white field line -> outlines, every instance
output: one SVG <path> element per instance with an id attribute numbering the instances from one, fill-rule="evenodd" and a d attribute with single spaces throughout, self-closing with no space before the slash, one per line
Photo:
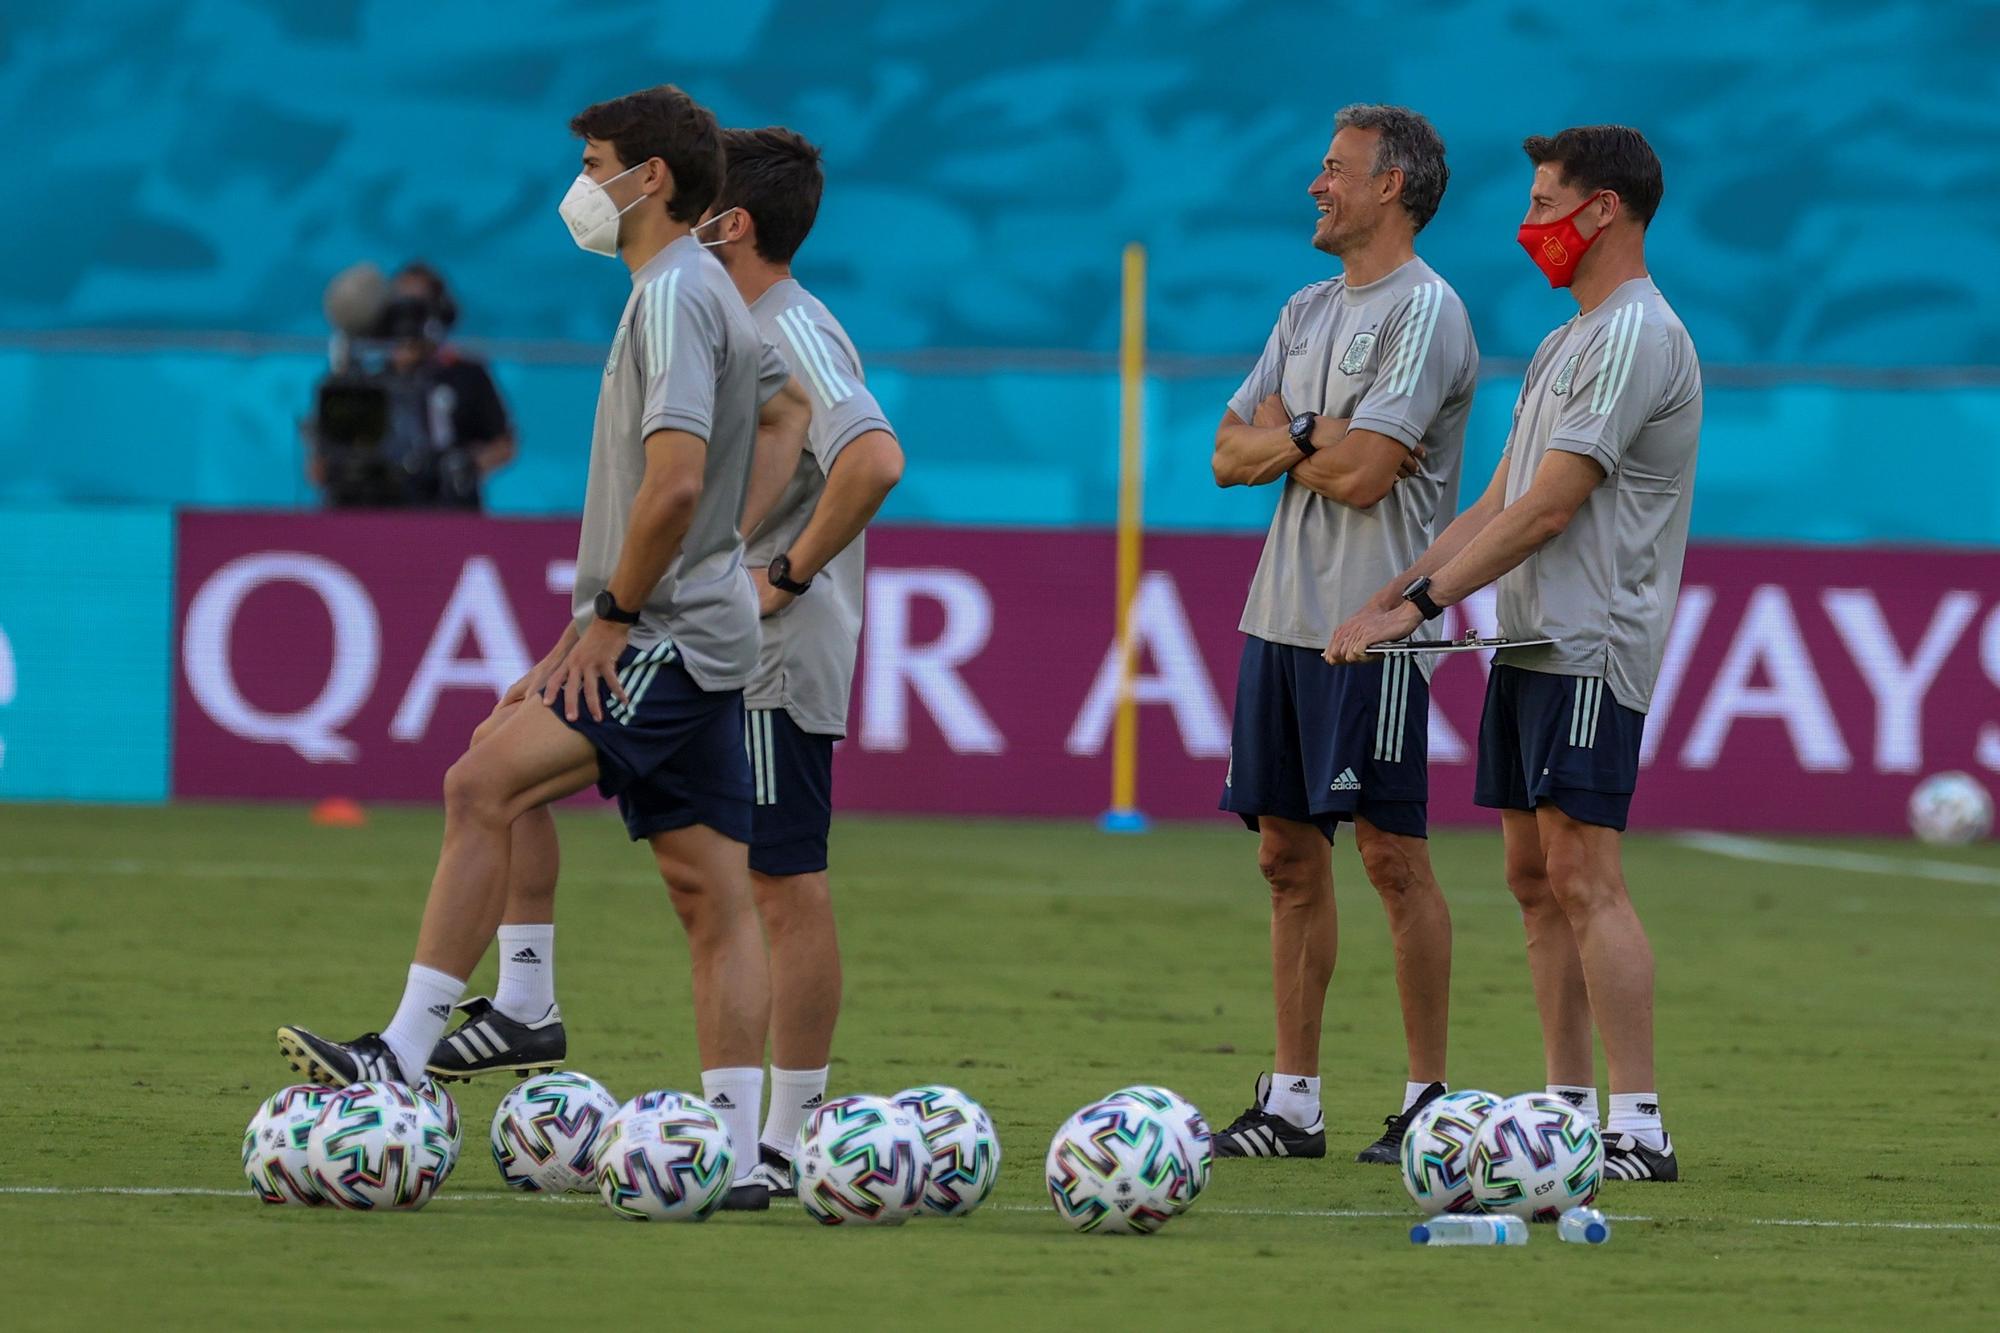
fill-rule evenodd
<path id="1" fill-rule="evenodd" d="M 1673 1222 L 1737 1224 L 1766 1227 L 1963 1232 L 2000 1232 L 2000 1223 L 1776 1218 L 1717 1219 L 1713 1218 L 1666 1218 L 1647 1215 L 1610 1214 L 1612 1221 L 1631 1223 Z M 45 1186 L 0 1185 L 0 1196 L 99 1196 L 255 1198 L 252 1191 L 193 1187 Z M 1284 1209 L 1214 1207 L 1199 1209 L 1202 1214 L 1267 1218 L 1356 1220 L 1408 1219 L 1413 1215 L 1406 1210 Z M 597 1204 L 596 1198 L 582 1194 L 551 1196 L 488 1191 L 458 1191 L 441 1196 L 441 1200 L 453 1203 L 506 1203 L 521 1207 L 554 1204 Z M 991 1211 L 1040 1214 L 1050 1210 L 1037 1205 L 993 1204 Z"/>
<path id="2" fill-rule="evenodd" d="M 1909 858 L 1805 846 L 1723 834 L 1689 833 L 1676 838 L 1683 846 L 1734 859 L 1820 868 L 1909 879 L 1919 879 L 1985 886 L 2000 886 L 2000 868 L 1929 859 Z"/>

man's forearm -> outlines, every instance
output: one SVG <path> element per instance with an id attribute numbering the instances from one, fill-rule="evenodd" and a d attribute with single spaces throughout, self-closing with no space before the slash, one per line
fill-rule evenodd
<path id="1" fill-rule="evenodd" d="M 1223 425 L 1218 431 L 1212 464 L 1216 483 L 1223 487 L 1264 485 L 1281 477 L 1303 457 L 1285 427 L 1262 427 L 1240 423 Z"/>
<path id="2" fill-rule="evenodd" d="M 629 512 L 627 530 L 614 571 L 607 585 L 618 605 L 625 610 L 638 610 L 652 594 L 681 548 L 699 498 L 699 492 L 642 483 Z"/>
<path id="3" fill-rule="evenodd" d="M 863 532 L 900 478 L 903 460 L 899 445 L 884 432 L 872 431 L 852 443 L 836 457 L 825 487 L 807 524 L 788 550 L 794 579 L 804 581 L 816 575 Z"/>
<path id="4" fill-rule="evenodd" d="M 1562 531 L 1566 523 L 1537 504 L 1518 502 L 1503 509 L 1469 533 L 1456 551 L 1427 570 L 1420 569 L 1415 577 L 1427 572 L 1433 578 L 1429 596 L 1440 605 L 1456 604 L 1510 572 Z"/>
<path id="5" fill-rule="evenodd" d="M 1501 510 L 1501 505 L 1484 495 L 1480 500 L 1459 515 L 1419 557 L 1413 564 L 1390 580 L 1370 601 L 1377 609 L 1389 609 L 1401 601 L 1404 590 L 1417 579 L 1429 575 L 1433 576 L 1456 556 L 1484 530 Z"/>

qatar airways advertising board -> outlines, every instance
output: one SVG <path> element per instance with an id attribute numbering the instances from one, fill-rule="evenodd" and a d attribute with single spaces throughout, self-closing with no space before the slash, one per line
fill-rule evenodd
<path id="1" fill-rule="evenodd" d="M 568 614 L 576 525 L 452 516 L 184 514 L 178 528 L 172 791 L 177 797 L 435 800 L 444 772 L 500 692 L 557 638 Z M 1920 775 L 1949 767 L 2000 775 L 2000 553 L 1698 546 L 1693 551 L 1648 724 L 1633 826 L 1831 833 L 1902 832 L 1905 797 Z M 1107 805 L 1118 665 L 1112 636 L 1113 538 L 1106 532 L 886 528 L 870 533 L 867 612 L 847 737 L 836 758 L 836 808 L 885 812 L 1093 816 Z M 1140 730 L 1140 806 L 1154 818 L 1213 818 L 1227 764 L 1230 708 L 1241 641 L 1235 627 L 1261 539 L 1246 536 L 1152 535 L 1134 615 Z M 1468 653 L 1442 659 L 1432 688 L 1432 818 L 1443 824 L 1492 824 L 1469 799 L 1486 661 Z M 1493 628 L 1490 593 L 1449 614 L 1444 632 Z"/>

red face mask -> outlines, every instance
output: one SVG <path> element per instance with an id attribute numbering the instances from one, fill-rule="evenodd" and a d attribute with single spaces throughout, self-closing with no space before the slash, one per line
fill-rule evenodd
<path id="1" fill-rule="evenodd" d="M 1517 241 L 1548 279 L 1553 289 L 1570 286 L 1582 257 L 1602 232 L 1601 228 L 1589 238 L 1584 238 L 1574 225 L 1574 219 L 1599 196 L 1593 194 L 1568 215 L 1549 223 L 1522 223 L 1517 232 Z"/>

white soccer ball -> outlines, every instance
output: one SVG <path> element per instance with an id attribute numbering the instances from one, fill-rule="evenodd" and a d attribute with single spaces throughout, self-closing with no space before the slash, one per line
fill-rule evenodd
<path id="1" fill-rule="evenodd" d="M 1476 1133 L 1470 1168 L 1473 1192 L 1483 1212 L 1511 1214 L 1530 1221 L 1553 1222 L 1566 1210 L 1593 1203 L 1600 1187 L 1603 1155 L 1601 1137 L 1587 1115 L 1562 1099 L 1538 1092 L 1507 1098 L 1491 1110 Z"/>
<path id="2" fill-rule="evenodd" d="M 908 1108 L 875 1096 L 848 1096 L 827 1101 L 810 1113 L 794 1144 L 793 1165 L 795 1192 L 807 1212 L 822 1224 L 900 1225 L 923 1207 L 933 1159 L 921 1125 Z"/>
<path id="3" fill-rule="evenodd" d="M 930 1152 L 930 1169 L 922 1203 L 926 1212 L 942 1216 L 964 1216 L 975 1210 L 989 1196 L 996 1181 L 1001 1160 L 1001 1146 L 990 1115 L 979 1104 L 957 1089 L 934 1084 L 907 1089 L 890 1099 L 915 1117 Z"/>
<path id="4" fill-rule="evenodd" d="M 317 1085 L 294 1085 L 277 1092 L 262 1103 L 245 1130 L 242 1145 L 242 1164 L 246 1177 L 263 1203 L 318 1206 L 327 1202 L 312 1182 L 307 1160 L 307 1140 L 313 1124 L 335 1088 Z"/>
<path id="5" fill-rule="evenodd" d="M 1046 1162 L 1046 1178 L 1051 1200 L 1058 1214 L 1076 1231 L 1109 1234 L 1156 1232 L 1178 1213 L 1177 1201 L 1188 1196 L 1195 1170 L 1184 1154 L 1181 1136 L 1162 1114 L 1130 1098 L 1094 1103 L 1079 1110 L 1058 1130 L 1051 1143 Z"/>
<path id="6" fill-rule="evenodd" d="M 1487 1116 L 1501 1101 L 1494 1094 L 1477 1090 L 1464 1090 L 1439 1096 L 1423 1108 L 1410 1123 L 1400 1148 L 1401 1177 L 1408 1194 L 1426 1214 L 1480 1212 L 1481 1208 L 1471 1186 L 1470 1167 L 1476 1137 Z"/>
<path id="7" fill-rule="evenodd" d="M 515 1189 L 553 1193 L 584 1192 L 599 1188 L 595 1157 L 603 1130 L 621 1109 L 617 1100 L 597 1081 L 581 1073 L 566 1071 L 535 1076 L 517 1084 L 504 1095 L 493 1117 L 488 1141 L 502 1180 Z"/>
<path id="8" fill-rule="evenodd" d="M 722 1205 L 734 1181 L 736 1161 L 725 1126 L 705 1101 L 685 1093 L 652 1092 L 626 1103 L 602 1130 L 596 1161 L 596 1178 L 602 1198 L 615 1214 L 636 1221 L 703 1221 Z"/>
<path id="9" fill-rule="evenodd" d="M 435 1106 L 401 1083 L 353 1083 L 328 1096 L 307 1137 L 307 1161 L 315 1188 L 332 1203 L 350 1210 L 417 1210 L 428 1204 L 450 1168 L 451 1152 L 447 1127 Z"/>
<path id="10" fill-rule="evenodd" d="M 1104 1100 L 1131 1099 L 1164 1116 L 1180 1138 L 1184 1157 L 1193 1169 L 1185 1197 L 1176 1200 L 1176 1212 L 1184 1211 L 1206 1187 L 1210 1179 L 1212 1163 L 1212 1136 L 1210 1126 L 1200 1111 L 1183 1097 L 1169 1089 L 1153 1085 L 1133 1085 L 1112 1094 Z"/>
<path id="11" fill-rule="evenodd" d="M 1990 793 L 1977 779 L 1964 772 L 1951 771 L 1934 774 L 1923 780 L 1912 793 L 1908 807 L 1910 828 L 1921 841 L 1938 845 L 1964 845 L 1986 837 L 1991 833 L 1994 821 L 1994 804 Z"/>

